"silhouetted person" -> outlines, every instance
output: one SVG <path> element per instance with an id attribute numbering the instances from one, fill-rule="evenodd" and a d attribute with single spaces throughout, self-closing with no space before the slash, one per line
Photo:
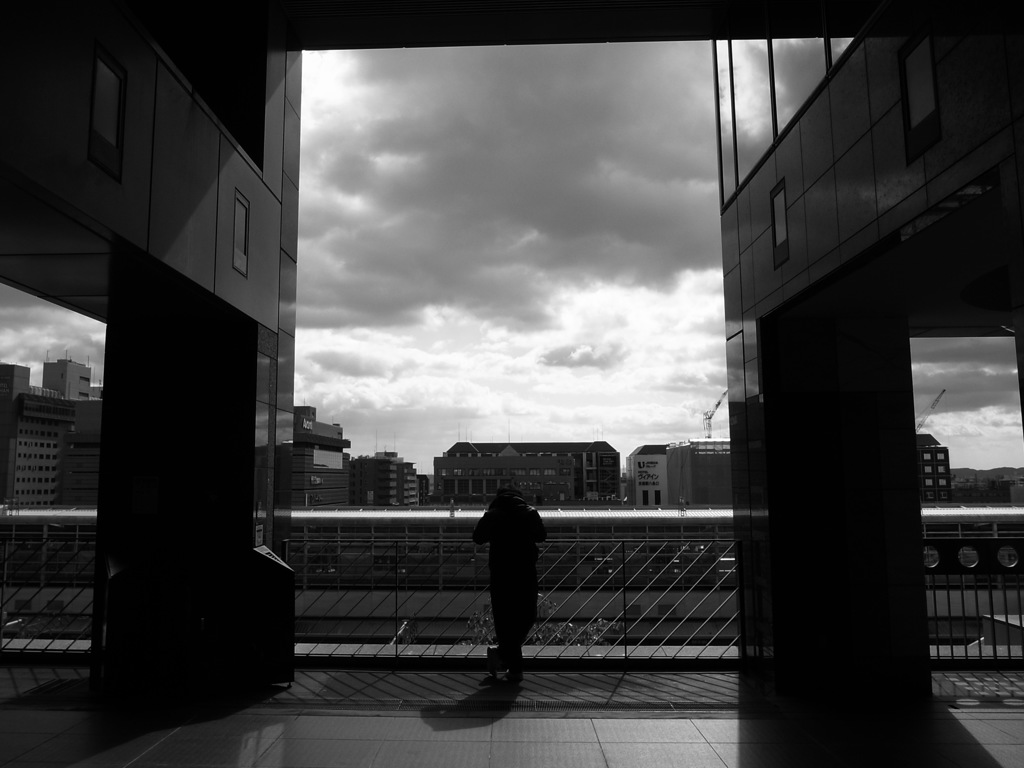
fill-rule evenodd
<path id="1" fill-rule="evenodd" d="M 537 617 L 538 582 L 536 568 L 538 553 L 537 543 L 546 540 L 546 530 L 536 509 L 525 502 L 521 493 L 516 488 L 500 488 L 476 527 L 472 539 L 478 544 L 489 543 L 490 595 L 499 655 L 508 668 L 507 681 L 520 682 L 523 676 L 522 647 Z"/>

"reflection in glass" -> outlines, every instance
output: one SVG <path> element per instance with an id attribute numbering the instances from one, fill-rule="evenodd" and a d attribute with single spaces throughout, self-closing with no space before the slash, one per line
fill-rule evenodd
<path id="1" fill-rule="evenodd" d="M 776 97 L 777 121 L 780 132 L 791 119 L 824 77 L 826 72 L 825 51 L 823 38 L 772 40 Z"/>
<path id="2" fill-rule="evenodd" d="M 831 56 L 833 64 L 837 61 L 853 41 L 853 37 L 844 37 L 840 38 L 831 38 L 830 40 Z"/>
<path id="3" fill-rule="evenodd" d="M 906 56 L 905 65 L 908 104 L 907 109 L 909 128 L 917 128 L 925 119 L 933 114 L 936 108 L 931 51 L 930 38 L 926 37 Z"/>
<path id="4" fill-rule="evenodd" d="M 971 545 L 964 545 L 958 552 L 958 561 L 965 567 L 972 568 L 976 566 L 980 560 L 980 556 L 977 549 Z"/>
<path id="5" fill-rule="evenodd" d="M 997 557 L 998 561 L 1003 567 L 1010 568 L 1016 567 L 1019 561 L 1018 553 L 1014 547 L 1007 545 L 1002 547 L 998 550 Z"/>
<path id="6" fill-rule="evenodd" d="M 120 135 L 122 108 L 123 86 L 122 78 L 103 59 L 97 58 L 95 64 L 92 115 L 92 129 L 100 137 L 116 148 L 120 144 Z"/>
<path id="7" fill-rule="evenodd" d="M 933 546 L 929 545 L 924 547 L 924 565 L 928 568 L 935 568 L 940 561 L 940 556 L 938 550 Z"/>
<path id="8" fill-rule="evenodd" d="M 733 116 L 729 64 L 729 41 L 716 41 L 718 84 L 719 126 L 721 161 L 720 170 L 723 200 L 731 195 L 736 189 L 736 171 L 734 159 L 734 151 Z"/>
<path id="9" fill-rule="evenodd" d="M 739 177 L 743 179 L 753 168 L 756 162 L 769 147 L 773 141 L 771 99 L 767 40 L 737 40 L 732 43 L 733 63 L 733 78 L 735 93 L 736 136 Z"/>

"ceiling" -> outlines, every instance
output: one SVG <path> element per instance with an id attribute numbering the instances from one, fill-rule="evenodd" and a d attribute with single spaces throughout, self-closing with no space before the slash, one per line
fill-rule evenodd
<path id="1" fill-rule="evenodd" d="M 821 37 L 821 16 L 818 3 L 799 2 L 716 0 L 391 0 L 282 0 L 295 37 L 291 46 L 309 50 L 361 48 L 572 43 L 596 43 L 618 41 L 694 40 L 764 37 L 766 8 L 771 18 L 773 35 L 780 38 Z M 835 37 L 853 37 L 880 2 L 876 0 L 827 0 L 829 31 Z"/>

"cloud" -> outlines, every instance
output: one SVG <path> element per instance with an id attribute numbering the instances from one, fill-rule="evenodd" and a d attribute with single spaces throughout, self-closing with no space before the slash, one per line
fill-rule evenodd
<path id="1" fill-rule="evenodd" d="M 106 329 L 104 324 L 6 285 L 0 283 L 0 361 L 27 366 L 31 369 L 30 381 L 33 386 L 41 386 L 43 365 L 47 359 L 54 360 L 68 356 L 77 361 L 92 366 L 94 383 L 102 381 Z"/>
<path id="2" fill-rule="evenodd" d="M 717 201 L 713 105 L 697 72 L 710 76 L 710 52 L 705 44 L 648 44 L 636 45 L 338 52 L 305 55 L 300 259 L 301 323 L 317 327 L 362 326 L 393 327 L 420 321 L 431 308 L 457 307 L 518 329 L 544 328 L 552 324 L 551 295 L 579 279 L 658 288 L 669 284 L 679 268 L 718 264 L 718 220 L 705 214 Z"/>
<path id="3" fill-rule="evenodd" d="M 561 366 L 569 368 L 584 367 L 593 367 L 601 369 L 608 369 L 616 367 L 623 363 L 625 356 L 621 345 L 615 344 L 605 346 L 588 344 L 566 345 L 548 351 L 540 357 L 540 363 L 549 366 Z"/>

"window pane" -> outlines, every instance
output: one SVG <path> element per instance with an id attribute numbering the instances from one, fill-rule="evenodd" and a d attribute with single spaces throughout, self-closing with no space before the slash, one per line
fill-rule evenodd
<path id="1" fill-rule="evenodd" d="M 786 201 L 785 188 L 782 188 L 774 197 L 772 201 L 775 227 L 774 234 L 774 243 L 777 247 L 787 240 L 786 207 Z"/>
<path id="2" fill-rule="evenodd" d="M 752 170 L 757 160 L 762 156 L 773 140 L 768 65 L 767 40 L 739 40 L 733 42 L 733 70 L 735 94 L 736 130 L 739 175 L 741 180 Z"/>
<path id="3" fill-rule="evenodd" d="M 234 268 L 243 274 L 247 274 L 248 236 L 248 215 L 249 211 L 247 201 L 236 193 L 236 198 L 234 222 L 234 249 L 233 264 Z"/>
<path id="4" fill-rule="evenodd" d="M 93 105 L 92 126 L 94 131 L 111 145 L 115 147 L 119 146 L 119 133 L 121 109 L 121 77 L 102 60 L 97 58 L 95 62 L 96 66 L 93 99 Z"/>
<path id="5" fill-rule="evenodd" d="M 729 66 L 729 41 L 716 41 L 718 76 L 718 97 L 720 118 L 719 125 L 719 134 L 721 150 L 721 178 L 723 198 L 726 198 L 736 190 L 734 156 L 734 138 L 732 124 L 732 111 Z"/>
<path id="6" fill-rule="evenodd" d="M 908 101 L 908 115 L 911 128 L 917 127 L 921 122 L 935 111 L 936 106 L 935 102 L 931 51 L 929 38 L 925 37 L 917 47 L 906 57 L 905 64 Z"/>
<path id="7" fill-rule="evenodd" d="M 853 37 L 834 37 L 830 39 L 830 45 L 832 53 L 832 62 L 836 62 L 843 53 L 853 41 Z"/>
<path id="8" fill-rule="evenodd" d="M 772 41 L 775 79 L 778 124 L 780 131 L 786 126 L 814 89 L 823 79 L 826 73 L 824 40 L 820 37 L 809 39 L 777 40 Z"/>

